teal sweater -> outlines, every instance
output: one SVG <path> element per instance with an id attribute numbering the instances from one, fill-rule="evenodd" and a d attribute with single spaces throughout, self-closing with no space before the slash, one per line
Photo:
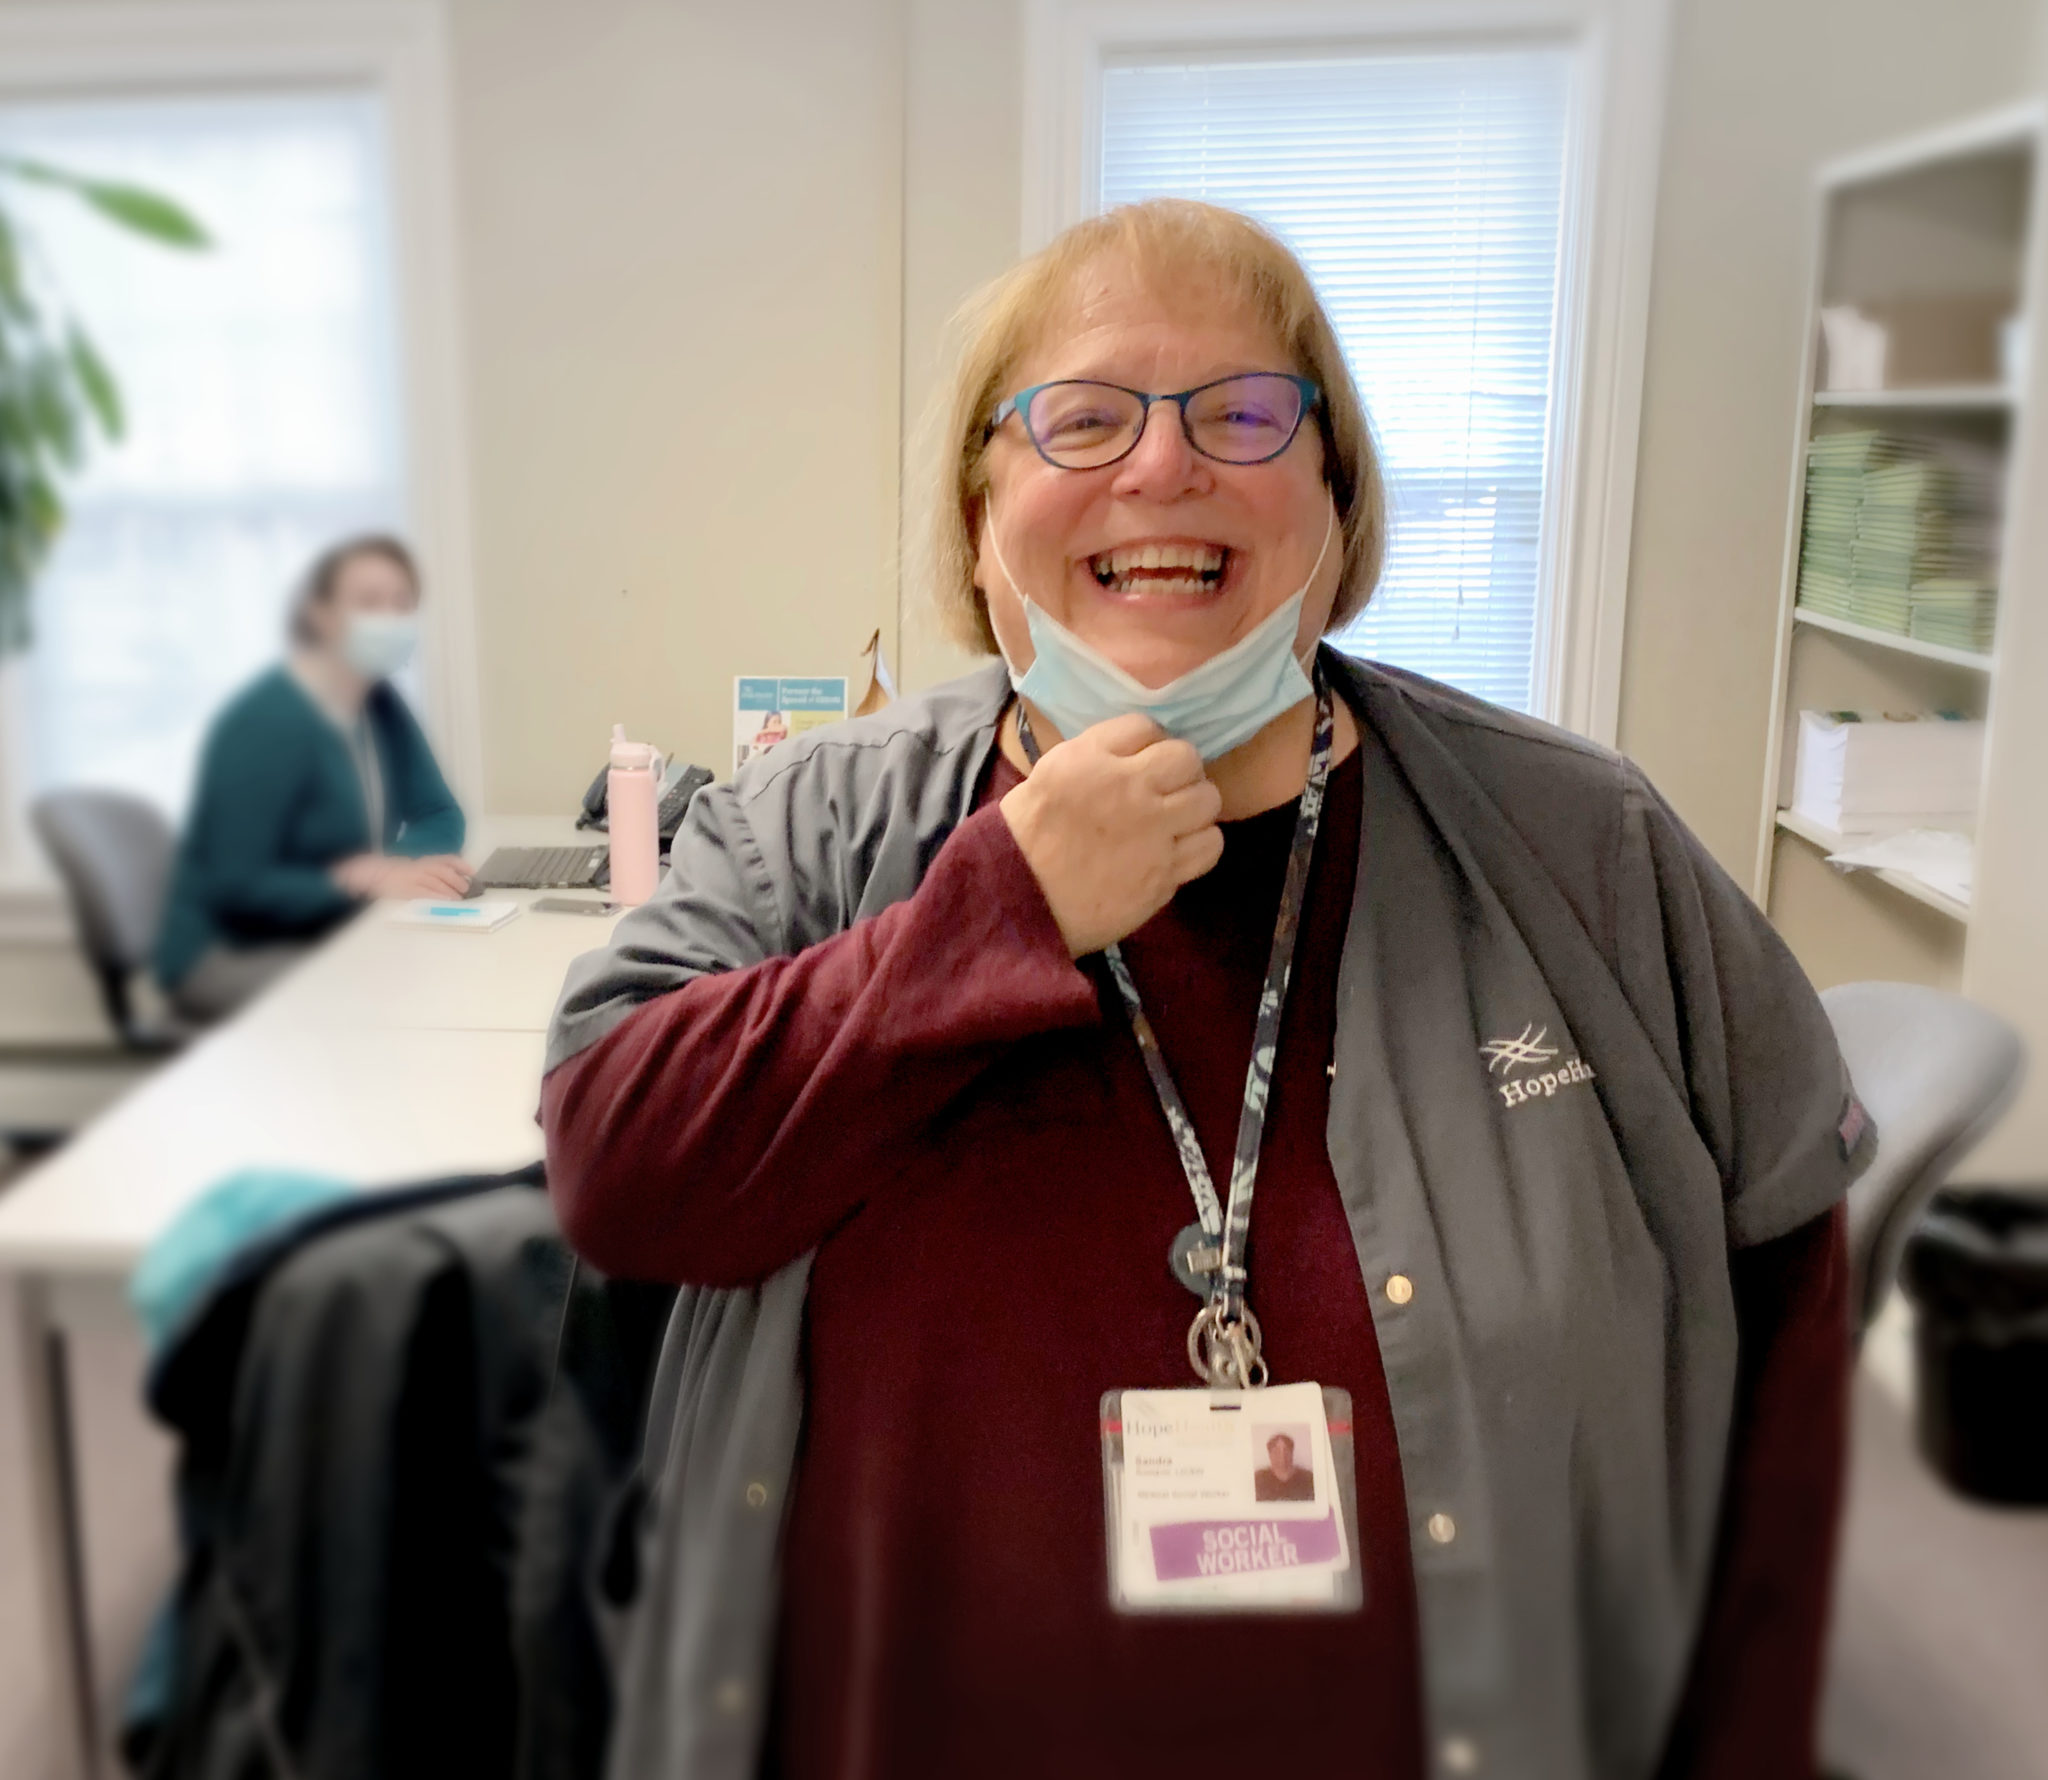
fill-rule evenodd
<path id="1" fill-rule="evenodd" d="M 342 736 L 286 669 L 279 666 L 255 680 L 218 715 L 207 736 L 195 792 L 174 868 L 154 961 L 159 981 L 174 986 L 214 943 L 233 946 L 318 936 L 344 919 L 357 904 L 327 874 L 339 860 L 372 849 L 367 810 L 357 770 Z M 385 809 L 381 851 L 414 857 L 457 852 L 464 838 L 464 819 L 413 716 L 400 695 L 381 682 L 369 694 L 365 709 L 382 776 Z"/>

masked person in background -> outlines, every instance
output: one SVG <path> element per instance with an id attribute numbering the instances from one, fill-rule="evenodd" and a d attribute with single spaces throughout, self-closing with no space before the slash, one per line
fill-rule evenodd
<path id="1" fill-rule="evenodd" d="M 470 878 L 459 857 L 465 820 L 412 713 L 388 679 L 408 662 L 416 641 L 421 584 L 412 554 L 398 539 L 372 535 L 345 540 L 323 553 L 309 569 L 291 613 L 289 657 L 238 694 L 211 726 L 172 877 L 156 958 L 156 973 L 180 1015 L 203 1024 L 234 1012 L 367 899 L 462 895 Z"/>
<path id="2" fill-rule="evenodd" d="M 1626 760 L 1540 722 L 1329 646 L 1374 592 L 1385 537 L 1380 472 L 1352 374 L 1305 272 L 1279 240 L 1227 210 L 1161 199 L 1080 223 L 983 294 L 938 400 L 926 478 L 928 586 L 956 638 L 998 659 L 968 677 L 789 741 L 692 802 L 664 888 L 569 972 L 542 1084 L 551 1189 L 571 1241 L 605 1270 L 685 1285 L 651 1402 L 657 1512 L 622 1678 L 612 1774 L 1153 1779 L 1273 1768 L 1370 1780 L 1747 1780 L 1809 1776 L 1848 1370 L 1841 1201 L 1868 1141 L 1820 1002 L 1755 907 Z M 1313 1478 L 1353 1443 L 1360 1599 L 1304 1590 L 1268 1566 L 1310 1561 L 1304 1520 L 1193 1519 L 1127 1540 L 1135 1484 L 1106 1485 L 1105 1439 L 1154 1441 L 1163 1477 L 1208 1478 L 1219 1439 L 1248 1499 L 1254 1453 L 1218 1416 L 1306 1389 L 1326 1410 L 1276 1488 L 1332 1505 Z M 1172 1553 L 1218 1532 L 1259 1537 L 1255 1572 L 1203 1579 Z"/>

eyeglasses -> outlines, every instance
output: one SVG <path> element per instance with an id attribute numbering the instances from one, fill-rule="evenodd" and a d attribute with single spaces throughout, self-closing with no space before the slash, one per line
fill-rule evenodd
<path id="1" fill-rule="evenodd" d="M 1014 412 L 1042 459 L 1057 467 L 1080 470 L 1106 466 L 1124 458 L 1137 446 L 1155 403 L 1170 402 L 1178 407 L 1184 437 L 1196 452 L 1215 461 L 1239 465 L 1257 464 L 1276 458 L 1289 447 L 1305 416 L 1321 403 L 1321 392 L 1313 380 L 1282 373 L 1248 373 L 1227 377 L 1181 392 L 1153 394 L 1093 380 L 1058 380 L 1020 390 L 998 405 L 984 433 L 985 442 Z"/>

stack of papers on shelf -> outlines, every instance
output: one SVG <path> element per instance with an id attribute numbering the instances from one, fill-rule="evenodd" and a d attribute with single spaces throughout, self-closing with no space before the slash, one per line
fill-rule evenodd
<path id="1" fill-rule="evenodd" d="M 1908 589 L 1915 579 L 1944 573 L 1950 566 L 1945 518 L 1951 489 L 1944 466 L 1930 459 L 1873 470 L 1864 475 L 1852 553 L 1851 602 L 1857 623 L 1905 635 L 1910 620 Z"/>
<path id="2" fill-rule="evenodd" d="M 1975 578 L 1936 578 L 1914 584 L 1910 594 L 1909 634 L 1915 639 L 1975 653 L 1989 653 L 1993 645 L 1996 619 L 1996 590 L 1990 583 Z"/>
<path id="3" fill-rule="evenodd" d="M 1939 829 L 1916 828 L 1855 845 L 1829 855 L 1829 863 L 1845 869 L 1889 870 L 1908 877 L 1968 907 L 1972 897 L 1974 845 L 1969 834 Z"/>
<path id="4" fill-rule="evenodd" d="M 1798 599 L 1803 607 L 1845 620 L 1852 617 L 1852 561 L 1865 471 L 1895 462 L 1910 452 L 1907 442 L 1866 429 L 1817 435 L 1809 443 Z"/>
<path id="5" fill-rule="evenodd" d="M 1889 347 L 1889 330 L 1880 322 L 1866 317 L 1853 305 L 1830 305 L 1819 310 L 1823 340 L 1826 350 L 1824 387 L 1832 391 L 1875 391 L 1884 388 Z"/>
<path id="6" fill-rule="evenodd" d="M 1984 742 L 1984 723 L 1937 715 L 1901 719 L 1850 712 L 1800 712 L 1792 805 L 1795 815 L 1850 839 L 1884 835 L 1914 828 L 1971 829 L 1974 824 Z"/>
<path id="7" fill-rule="evenodd" d="M 1998 494 L 2003 465 L 1997 453 L 1967 442 L 1940 438 L 1907 438 L 1863 429 L 1816 436 L 1810 443 L 1797 604 L 1810 611 L 1900 635 L 1914 634 L 1913 595 L 1924 587 L 1931 591 L 1928 620 L 1943 639 L 1964 630 L 1975 637 L 1995 600 L 1993 569 L 1998 549 Z M 1960 585 L 1976 590 L 1968 614 L 1956 612 Z"/>

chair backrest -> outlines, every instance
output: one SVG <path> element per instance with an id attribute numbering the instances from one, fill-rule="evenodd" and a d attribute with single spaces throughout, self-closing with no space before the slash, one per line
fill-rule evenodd
<path id="1" fill-rule="evenodd" d="M 108 790 L 70 789 L 46 794 L 31 805 L 30 819 L 68 891 L 84 948 L 101 981 L 110 1015 L 125 1038 L 133 1039 L 128 977 L 150 959 L 160 925 L 175 843 L 169 824 L 153 805 L 127 794 Z"/>
<path id="2" fill-rule="evenodd" d="M 1911 1228 L 1953 1167 L 1986 1134 L 2015 1097 L 2025 1068 L 2025 1046 L 2008 1022 L 1960 996 L 1909 983 L 1865 982 L 1840 985 L 1821 994 L 1856 1090 L 1878 1128 L 1878 1154 L 1848 1196 L 1852 1321 L 1859 1331 L 1874 1319 L 1892 1288 Z"/>

